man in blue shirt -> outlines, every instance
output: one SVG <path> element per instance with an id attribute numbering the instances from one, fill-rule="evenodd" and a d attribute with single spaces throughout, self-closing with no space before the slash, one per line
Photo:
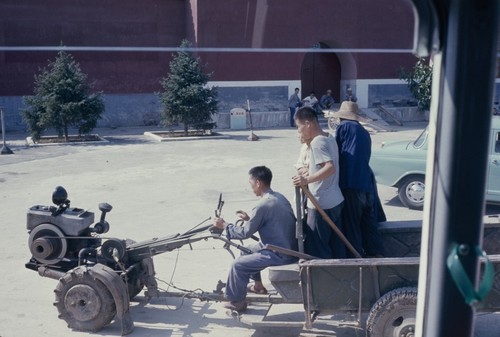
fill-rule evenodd
<path id="1" fill-rule="evenodd" d="M 302 105 L 301 100 L 298 94 L 299 94 L 299 88 L 295 88 L 294 92 L 290 97 L 288 101 L 288 104 L 290 112 L 290 126 L 292 127 L 296 126 L 294 124 L 294 116 L 296 109 Z"/>
<path id="2" fill-rule="evenodd" d="M 371 153 L 371 139 L 369 133 L 358 121 L 358 107 L 356 103 L 351 101 L 344 101 L 338 111 L 333 115 L 341 120 L 336 130 L 336 140 L 338 145 L 340 157 L 339 163 L 340 169 L 339 185 L 345 200 L 342 212 L 342 221 L 346 237 L 357 251 L 366 256 L 377 256 L 383 254 L 382 240 L 377 226 L 379 221 L 385 221 L 385 216 L 379 201 L 375 179 L 369 164 Z"/>
<path id="3" fill-rule="evenodd" d="M 333 107 L 334 102 L 334 98 L 332 96 L 332 91 L 329 89 L 328 89 L 325 95 L 322 96 L 320 100 L 320 106 L 322 110 L 331 110 Z"/>
<path id="4" fill-rule="evenodd" d="M 261 240 L 252 246 L 246 246 L 254 253 L 242 255 L 233 261 L 228 277 L 225 296 L 229 301 L 223 305 L 229 309 L 237 311 L 245 310 L 247 305 L 245 298 L 248 291 L 261 294 L 267 294 L 266 290 L 262 283 L 260 271 L 267 267 L 288 264 L 295 262 L 296 258 L 262 248 L 267 244 L 270 244 L 291 250 L 297 251 L 298 247 L 295 230 L 296 219 L 289 201 L 281 194 L 271 189 L 272 171 L 264 166 L 257 166 L 249 170 L 249 182 L 253 192 L 260 199 L 250 215 L 243 211 L 238 211 L 239 218 L 245 221 L 242 226 L 227 223 L 223 218 L 214 218 L 214 226 L 221 229 L 225 229 L 229 239 L 246 239 L 258 232 Z M 247 288 L 250 277 L 255 281 L 254 285 Z"/>

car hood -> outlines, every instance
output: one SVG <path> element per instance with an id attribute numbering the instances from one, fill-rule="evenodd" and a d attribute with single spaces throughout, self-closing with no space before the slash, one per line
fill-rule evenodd
<path id="1" fill-rule="evenodd" d="M 406 140 L 407 141 L 395 141 L 385 142 L 382 144 L 384 145 L 379 148 L 375 149 L 375 152 L 386 152 L 395 151 L 408 150 L 409 146 L 414 142 L 410 141 Z"/>

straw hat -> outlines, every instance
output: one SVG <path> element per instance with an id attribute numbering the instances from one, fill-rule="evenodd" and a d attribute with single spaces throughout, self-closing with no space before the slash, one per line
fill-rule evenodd
<path id="1" fill-rule="evenodd" d="M 359 120 L 359 116 L 357 115 L 358 111 L 358 107 L 357 103 L 350 101 L 343 101 L 338 111 L 334 111 L 330 116 L 334 117 L 351 120 Z"/>

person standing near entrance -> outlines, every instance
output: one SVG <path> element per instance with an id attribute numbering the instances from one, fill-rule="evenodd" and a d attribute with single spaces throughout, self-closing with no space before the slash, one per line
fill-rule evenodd
<path id="1" fill-rule="evenodd" d="M 294 116 L 296 109 L 302 105 L 301 98 L 300 100 L 299 93 L 299 88 L 295 88 L 295 89 L 294 93 L 290 96 L 288 103 L 289 108 L 290 112 L 290 125 L 291 127 L 295 127 L 294 120 Z"/>

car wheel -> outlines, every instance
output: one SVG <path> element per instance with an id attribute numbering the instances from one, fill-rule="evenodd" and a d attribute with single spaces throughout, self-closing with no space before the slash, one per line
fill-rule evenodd
<path id="1" fill-rule="evenodd" d="M 403 180 L 399 186 L 398 193 L 399 198 L 403 205 L 411 209 L 416 209 L 420 210 L 423 209 L 425 190 L 425 180 L 424 176 L 411 176 L 407 177 Z"/>

